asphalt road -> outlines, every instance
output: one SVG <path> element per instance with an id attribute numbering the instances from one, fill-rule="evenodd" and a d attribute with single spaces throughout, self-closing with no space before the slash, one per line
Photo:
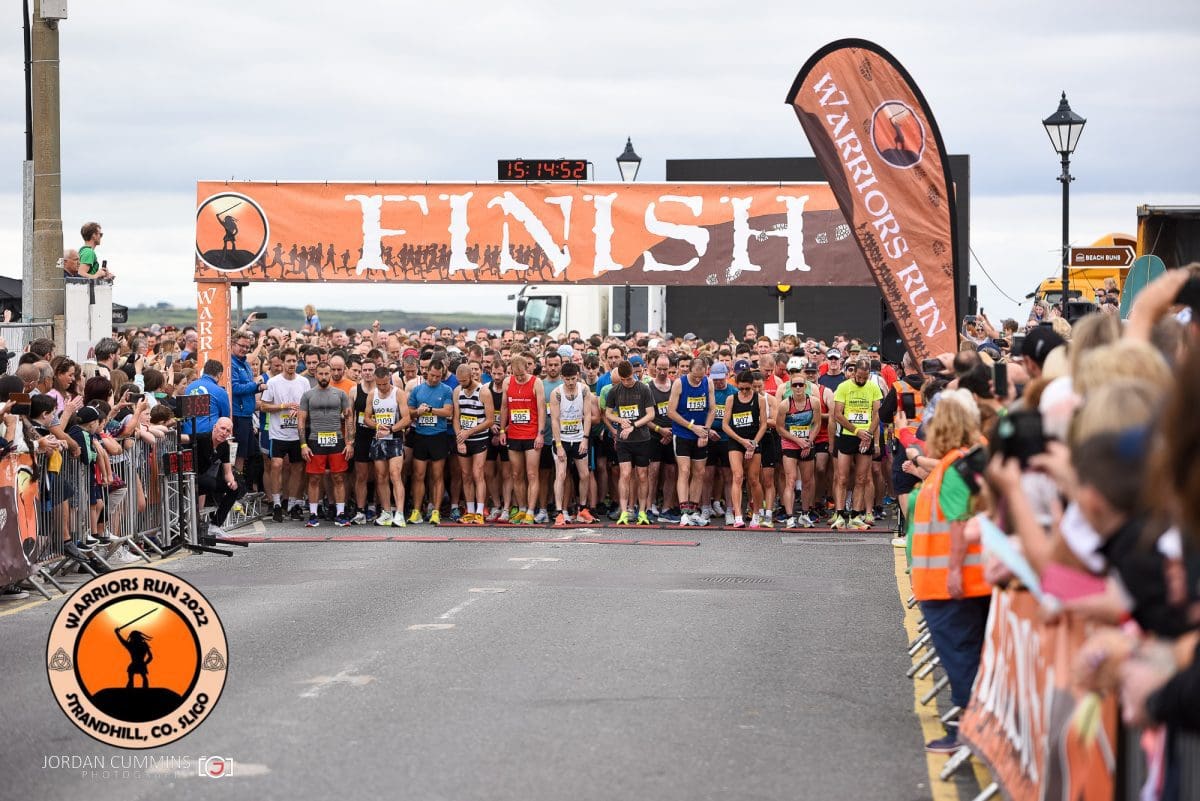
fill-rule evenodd
<path id="1" fill-rule="evenodd" d="M 193 555 L 164 564 L 203 590 L 224 621 L 229 644 L 229 680 L 216 710 L 196 732 L 151 754 L 192 758 L 190 773 L 163 770 L 140 776 L 101 776 L 43 766 L 48 755 L 128 754 L 90 740 L 56 709 L 42 663 L 47 633 L 61 600 L 0 617 L 4 747 L 0 751 L 0 795 L 7 799 L 295 799 L 366 798 L 549 801 L 600 799 L 844 799 L 901 801 L 931 798 L 921 732 L 914 714 L 892 550 L 885 532 L 837 535 L 853 544 L 786 543 L 805 532 L 747 533 L 644 529 L 640 539 L 699 540 L 697 547 L 538 543 L 258 543 L 230 558 Z M 233 776 L 217 780 L 192 775 L 201 754 L 233 758 Z M 459 529 L 437 533 L 513 535 L 514 529 Z M 267 525 L 267 533 L 304 534 L 303 528 Z M 366 532 L 323 525 L 314 535 Z M 412 527 L 387 533 L 433 533 Z"/>

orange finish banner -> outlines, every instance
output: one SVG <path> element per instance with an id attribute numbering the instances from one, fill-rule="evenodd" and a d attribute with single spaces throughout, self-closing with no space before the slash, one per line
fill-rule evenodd
<path id="1" fill-rule="evenodd" d="M 660 285 L 839 286 L 872 284 L 870 274 L 828 184 L 527 184 L 507 183 L 415 184 L 200 182 L 197 190 L 196 281 L 280 281 L 558 283 Z"/>
<path id="2" fill-rule="evenodd" d="M 1007 798 L 1017 801 L 1070 798 L 1074 801 L 1110 801 L 1114 796 L 1118 721 L 1116 699 L 1110 695 L 1101 701 L 1093 735 L 1089 737 L 1076 731 L 1071 719 L 1084 696 L 1070 685 L 1073 668 L 1072 661 L 1086 638 L 1086 625 L 1068 616 L 1053 624 L 1044 623 L 1038 602 L 1028 591 L 994 590 L 982 658 L 967 710 L 960 721 L 959 735 L 988 766 Z"/>
<path id="3" fill-rule="evenodd" d="M 874 277 L 897 322 L 908 349 L 919 359 L 958 349 L 955 294 L 955 212 L 945 148 L 930 109 L 907 73 L 891 55 L 868 40 L 844 39 L 825 46 L 805 63 L 787 95 Z"/>

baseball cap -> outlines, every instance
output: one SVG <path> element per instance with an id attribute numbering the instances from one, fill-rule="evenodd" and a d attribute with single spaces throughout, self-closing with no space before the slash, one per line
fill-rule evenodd
<path id="1" fill-rule="evenodd" d="M 76 413 L 75 418 L 80 425 L 98 421 L 100 417 L 98 410 L 90 406 L 84 406 Z"/>
<path id="2" fill-rule="evenodd" d="M 571 359 L 574 355 L 574 349 L 569 345 L 563 345 L 558 346 L 557 352 L 560 357 L 564 359 Z"/>
<path id="3" fill-rule="evenodd" d="M 644 366 L 645 363 L 643 359 L 640 355 L 636 354 L 630 357 L 629 361 L 632 366 Z"/>
<path id="4" fill-rule="evenodd" d="M 402 353 L 402 358 L 415 357 L 419 357 L 419 351 L 413 348 L 407 348 Z"/>
<path id="5" fill-rule="evenodd" d="M 691 332 L 689 332 L 684 335 L 683 339 L 686 341 L 693 341 L 697 339 L 697 335 Z"/>
<path id="6" fill-rule="evenodd" d="M 734 373 L 739 373 L 743 371 L 751 369 L 751 365 L 749 361 L 741 358 L 734 363 L 733 368 Z"/>
<path id="7" fill-rule="evenodd" d="M 729 371 L 729 367 L 723 362 L 719 361 L 714 363 L 710 369 L 710 377 L 717 379 L 724 379 L 728 377 Z"/>
<path id="8" fill-rule="evenodd" d="M 829 349 L 826 354 L 826 358 L 835 358 L 839 359 L 843 356 L 840 351 L 836 349 Z"/>
<path id="9" fill-rule="evenodd" d="M 786 367 L 788 372 L 802 371 L 805 366 L 805 361 L 802 357 L 794 356 L 788 360 Z"/>
<path id="10" fill-rule="evenodd" d="M 1039 325 L 1032 328 L 1026 335 L 1022 348 L 1021 355 L 1031 358 L 1039 367 L 1043 366 L 1049 353 L 1055 349 L 1065 344 L 1065 340 L 1051 328 Z"/>

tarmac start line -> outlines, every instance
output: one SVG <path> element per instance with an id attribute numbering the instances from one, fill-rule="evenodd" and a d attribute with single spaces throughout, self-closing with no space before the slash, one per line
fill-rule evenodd
<path id="1" fill-rule="evenodd" d="M 248 544 L 271 543 L 375 542 L 420 543 L 540 543 L 630 545 L 675 547 L 696 547 L 700 545 L 700 541 L 666 540 L 646 540 L 580 537 L 557 538 L 535 537 L 474 537 L 418 536 L 356 535 L 331 535 L 325 536 L 228 536 L 222 539 Z"/>

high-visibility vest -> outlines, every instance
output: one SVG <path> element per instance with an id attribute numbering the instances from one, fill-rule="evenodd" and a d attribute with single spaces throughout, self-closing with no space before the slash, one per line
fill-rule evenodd
<path id="1" fill-rule="evenodd" d="M 917 600 L 950 600 L 947 582 L 950 564 L 951 536 L 951 522 L 946 520 L 939 505 L 939 496 L 945 472 L 968 451 L 961 447 L 946 454 L 919 489 L 913 516 L 912 539 L 911 581 L 913 593 Z M 979 543 L 968 544 L 962 567 L 963 597 L 977 597 L 989 595 L 992 589 L 983 576 L 984 557 Z"/>
<path id="2" fill-rule="evenodd" d="M 897 409 L 903 409 L 901 398 L 903 394 L 910 393 L 914 395 L 915 415 L 909 421 L 908 429 L 914 433 L 918 430 L 923 418 L 924 409 L 923 396 L 920 390 L 913 387 L 904 380 L 899 380 L 893 383 L 893 387 L 896 393 L 896 403 Z"/>

